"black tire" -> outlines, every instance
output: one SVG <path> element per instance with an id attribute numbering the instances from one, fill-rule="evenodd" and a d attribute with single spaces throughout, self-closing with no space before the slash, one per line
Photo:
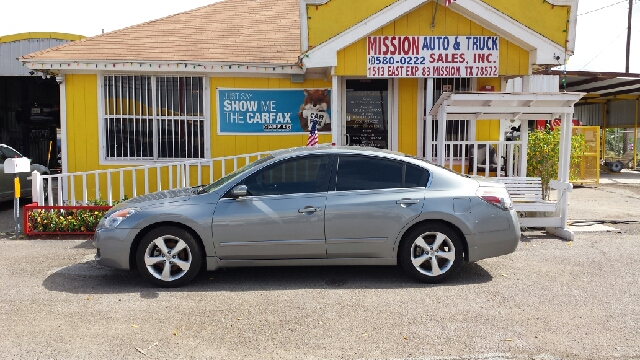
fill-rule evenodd
<path id="1" fill-rule="evenodd" d="M 412 229 L 405 234 L 398 250 L 398 258 L 399 262 L 405 271 L 411 276 L 421 282 L 433 284 L 442 282 L 451 276 L 459 269 L 463 262 L 464 254 L 463 244 L 458 234 L 447 225 L 435 223 L 425 223 Z M 439 246 L 435 243 L 439 240 Z M 435 263 L 437 267 L 433 268 Z"/>
<path id="2" fill-rule="evenodd" d="M 136 252 L 136 259 L 137 267 L 144 279 L 159 287 L 180 287 L 190 282 L 200 271 L 203 261 L 202 251 L 198 243 L 189 232 L 179 228 L 165 226 L 151 230 L 141 241 Z M 179 244 L 181 248 L 176 255 L 174 251 Z M 166 252 L 159 245 L 164 244 Z M 167 264 L 169 271 L 165 272 Z M 146 261 L 153 258 L 156 260 Z"/>
<path id="3" fill-rule="evenodd" d="M 619 160 L 612 163 L 610 163 L 609 167 L 612 172 L 619 173 L 623 169 L 624 165 L 621 160 L 620 162 Z"/>

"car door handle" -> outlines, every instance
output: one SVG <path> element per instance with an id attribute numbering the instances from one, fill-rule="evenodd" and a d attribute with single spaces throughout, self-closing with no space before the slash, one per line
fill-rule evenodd
<path id="1" fill-rule="evenodd" d="M 323 209 L 310 206 L 307 206 L 303 208 L 298 210 L 299 213 L 312 213 L 319 212 Z"/>
<path id="2" fill-rule="evenodd" d="M 420 202 L 420 200 L 416 199 L 412 199 L 404 198 L 395 202 L 397 203 L 395 204 L 406 205 L 416 204 Z"/>

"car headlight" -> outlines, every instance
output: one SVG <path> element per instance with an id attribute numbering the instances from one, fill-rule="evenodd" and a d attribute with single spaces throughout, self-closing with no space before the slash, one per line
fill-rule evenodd
<path id="1" fill-rule="evenodd" d="M 101 219 L 96 229 L 110 228 L 114 228 L 118 226 L 123 220 L 137 212 L 140 209 L 134 208 L 123 208 L 113 213 L 108 216 Z"/>

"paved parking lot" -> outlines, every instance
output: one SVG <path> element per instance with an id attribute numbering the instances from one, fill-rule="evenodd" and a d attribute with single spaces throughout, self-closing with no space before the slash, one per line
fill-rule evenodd
<path id="1" fill-rule="evenodd" d="M 534 230 L 525 232 L 518 250 L 510 255 L 466 265 L 447 283 L 433 286 L 415 283 L 397 267 L 331 267 L 234 269 L 203 273 L 192 285 L 179 289 L 165 290 L 149 287 L 137 273 L 101 268 L 92 260 L 94 249 L 87 240 L 0 240 L 4 253 L 4 271 L 0 273 L 0 323 L 4 324 L 0 352 L 7 358 L 151 358 L 358 359 L 640 359 L 640 226 L 637 222 L 640 211 L 640 185 L 609 184 L 596 188 L 576 188 L 570 199 L 570 219 L 605 220 L 614 230 L 607 232 L 579 232 L 571 243 Z"/>

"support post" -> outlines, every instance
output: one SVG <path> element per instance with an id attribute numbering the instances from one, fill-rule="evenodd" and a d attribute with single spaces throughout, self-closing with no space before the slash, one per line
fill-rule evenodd
<path id="1" fill-rule="evenodd" d="M 638 140 L 637 142 L 638 136 L 638 128 L 640 105 L 640 99 L 636 99 L 636 106 L 635 119 L 634 136 L 634 140 L 633 149 L 634 153 L 633 160 L 633 169 L 637 169 L 638 157 L 637 158 L 638 151 Z"/>
<path id="2" fill-rule="evenodd" d="M 34 200 L 38 203 L 39 207 L 44 205 L 44 190 L 42 184 L 42 175 L 37 171 L 33 171 L 31 175 L 32 175 L 31 179 L 32 185 L 32 200 Z"/>
<path id="3" fill-rule="evenodd" d="M 445 163 L 445 155 L 446 151 L 445 146 L 446 131 L 447 119 L 447 114 L 446 110 L 447 102 L 446 100 L 440 107 L 438 113 L 438 126 L 437 149 L 437 164 L 444 167 Z"/>
<path id="4" fill-rule="evenodd" d="M 561 220 L 561 227 L 555 228 L 546 228 L 547 232 L 551 233 L 568 240 L 573 240 L 574 236 L 573 232 L 567 228 L 568 202 L 568 193 L 572 190 L 572 185 L 569 181 L 572 131 L 572 121 L 573 113 L 565 113 L 561 115 L 561 127 L 559 153 L 559 157 L 558 178 L 559 184 L 557 192 L 558 205 L 556 211 Z"/>
<path id="5" fill-rule="evenodd" d="M 340 100 L 341 92 L 342 94 L 340 77 L 333 75 L 332 78 L 331 105 L 332 103 L 330 118 L 331 116 L 332 125 L 331 129 L 332 135 L 332 143 L 338 145 L 342 145 L 341 136 L 342 138 L 342 123 L 347 119 L 342 119 L 340 115 L 341 113 L 342 104 Z"/>
<path id="6" fill-rule="evenodd" d="M 20 199 L 20 192 L 21 194 L 20 184 L 19 173 L 17 172 L 15 173 L 14 184 L 15 195 L 14 198 L 14 211 L 15 233 L 15 239 L 19 239 L 18 238 L 20 231 L 20 217 L 19 213 Z"/>

